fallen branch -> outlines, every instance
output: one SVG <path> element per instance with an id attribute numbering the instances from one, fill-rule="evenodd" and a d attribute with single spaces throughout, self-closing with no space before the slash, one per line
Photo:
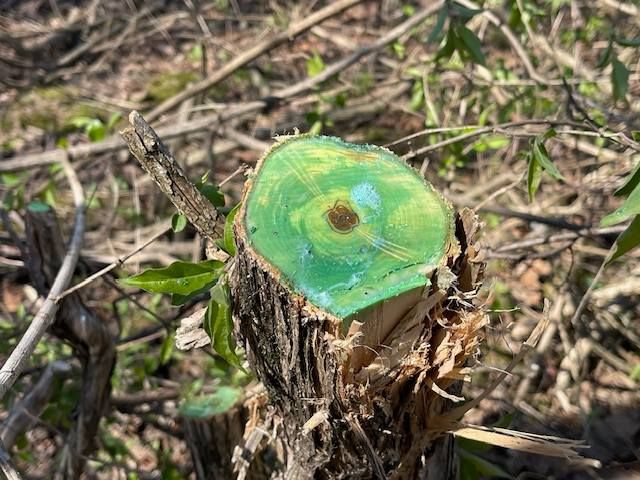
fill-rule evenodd
<path id="1" fill-rule="evenodd" d="M 152 110 L 146 117 L 151 121 L 156 120 L 164 113 L 174 108 L 189 98 L 199 94 L 214 86 L 228 77 L 234 72 L 274 48 L 293 39 L 312 27 L 363 1 L 361 0 L 339 0 L 312 14 L 291 26 L 285 31 L 279 33 L 256 45 L 232 60 L 211 76 L 193 85 L 177 95 L 165 101 Z"/>
<path id="2" fill-rule="evenodd" d="M 59 305 L 57 298 L 67 287 L 73 275 L 79 256 L 85 225 L 85 200 L 83 190 L 75 172 L 67 158 L 62 158 L 61 162 L 63 169 L 72 191 L 75 207 L 75 221 L 72 235 L 67 252 L 47 297 L 18 344 L 0 370 L 0 401 L 13 385 L 24 368 L 26 361 L 32 354 L 36 346 L 48 328 L 53 324 Z"/>
<path id="3" fill-rule="evenodd" d="M 222 112 L 189 121 L 176 125 L 158 128 L 157 135 L 166 141 L 170 139 L 210 129 L 233 119 L 264 110 L 278 103 L 306 92 L 367 56 L 372 54 L 396 40 L 402 35 L 416 26 L 438 10 L 442 3 L 441 1 L 417 13 L 370 45 L 366 45 L 355 51 L 348 56 L 329 65 L 318 75 L 276 91 L 271 95 L 263 99 L 227 106 Z M 119 151 L 127 147 L 127 143 L 120 137 L 114 136 L 100 142 L 73 146 L 65 150 L 58 149 L 35 154 L 26 155 L 6 160 L 0 163 L 0 172 L 9 172 L 32 168 L 59 162 L 68 156 L 72 159 L 82 157 Z"/>

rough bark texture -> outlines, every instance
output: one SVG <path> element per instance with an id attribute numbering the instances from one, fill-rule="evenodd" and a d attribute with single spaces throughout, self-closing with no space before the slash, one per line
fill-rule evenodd
<path id="1" fill-rule="evenodd" d="M 115 344 L 112 336 L 100 318 L 91 310 L 85 306 L 78 294 L 74 293 L 69 295 L 62 300 L 51 332 L 71 344 L 82 365 L 81 389 L 75 422 L 68 436 L 64 457 L 64 478 L 72 479 L 79 478 L 88 455 L 94 451 L 94 443 L 100 419 L 107 409 L 111 389 L 110 380 L 116 356 Z M 64 256 L 65 249 L 63 239 L 53 212 L 28 212 L 26 217 L 27 233 L 27 266 L 34 285 L 41 295 L 46 295 Z"/>
<path id="2" fill-rule="evenodd" d="M 166 194 L 181 213 L 185 215 L 203 237 L 213 239 L 221 235 L 221 221 L 222 216 L 186 176 L 167 147 L 163 143 L 155 132 L 135 110 L 130 115 L 129 119 L 131 126 L 125 129 L 121 133 L 133 154 L 159 187 Z"/>
<path id="3" fill-rule="evenodd" d="M 241 442 L 246 418 L 242 405 L 240 405 L 227 412 L 207 418 L 182 417 L 186 442 L 190 449 L 195 472 L 198 479 L 204 480 L 231 479 L 235 477 L 231 460 L 235 446 Z"/>
<path id="4" fill-rule="evenodd" d="M 378 359 L 355 372 L 349 368 L 349 360 L 357 346 L 355 339 L 345 339 L 340 336 L 341 321 L 307 303 L 305 299 L 293 293 L 280 281 L 278 273 L 248 245 L 241 219 L 235 225 L 238 251 L 232 277 L 234 311 L 239 321 L 240 333 L 247 344 L 249 361 L 268 390 L 270 403 L 275 406 L 281 425 L 277 433 L 283 455 L 284 467 L 277 478 L 297 479 L 318 478 L 328 479 L 355 478 L 447 479 L 455 476 L 453 442 L 450 436 L 428 431 L 430 421 L 448 409 L 459 390 L 460 369 L 475 352 L 484 316 L 471 302 L 484 268 L 468 238 L 475 232 L 475 217 L 467 212 L 456 220 L 458 244 L 452 248 L 446 264 L 432 275 L 432 286 L 389 337 L 386 348 L 392 352 L 383 356 L 378 349 Z"/>

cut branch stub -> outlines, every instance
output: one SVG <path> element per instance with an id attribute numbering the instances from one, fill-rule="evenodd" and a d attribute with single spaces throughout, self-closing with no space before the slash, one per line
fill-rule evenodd
<path id="1" fill-rule="evenodd" d="M 294 292 L 303 296 L 314 305 L 342 319 L 357 313 L 370 306 L 412 290 L 429 284 L 429 276 L 442 262 L 453 239 L 454 226 L 452 209 L 442 196 L 392 153 L 380 147 L 348 144 L 337 138 L 305 136 L 286 137 L 267 152 L 248 184 L 240 227 L 244 228 L 248 242 Z"/>

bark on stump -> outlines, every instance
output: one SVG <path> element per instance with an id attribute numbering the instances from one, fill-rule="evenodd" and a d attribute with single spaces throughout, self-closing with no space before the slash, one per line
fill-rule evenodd
<path id="1" fill-rule="evenodd" d="M 347 144 L 334 138 L 302 136 L 283 138 L 267 152 L 246 184 L 243 203 L 234 223 L 237 253 L 231 276 L 234 310 L 251 364 L 266 387 L 280 420 L 277 436 L 284 466 L 279 478 L 413 478 L 446 479 L 455 475 L 452 437 L 429 429 L 457 397 L 469 358 L 476 354 L 486 316 L 472 303 L 484 268 L 473 242 L 477 221 L 469 210 L 455 215 L 450 205 L 391 152 L 381 148 Z M 354 277 L 344 277 L 347 265 L 352 265 Z"/>

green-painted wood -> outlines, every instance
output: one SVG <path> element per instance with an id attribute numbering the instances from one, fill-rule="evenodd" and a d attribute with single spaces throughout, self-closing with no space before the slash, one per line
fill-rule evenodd
<path id="1" fill-rule="evenodd" d="M 453 237 L 453 213 L 449 203 L 411 168 L 388 150 L 376 146 L 351 144 L 333 137 L 299 135 L 281 140 L 267 153 L 258 167 L 246 196 L 243 220 L 247 237 L 253 248 L 277 270 L 292 290 L 303 295 L 313 304 L 341 318 L 345 318 L 367 307 L 429 283 L 428 274 L 440 264 Z"/>

